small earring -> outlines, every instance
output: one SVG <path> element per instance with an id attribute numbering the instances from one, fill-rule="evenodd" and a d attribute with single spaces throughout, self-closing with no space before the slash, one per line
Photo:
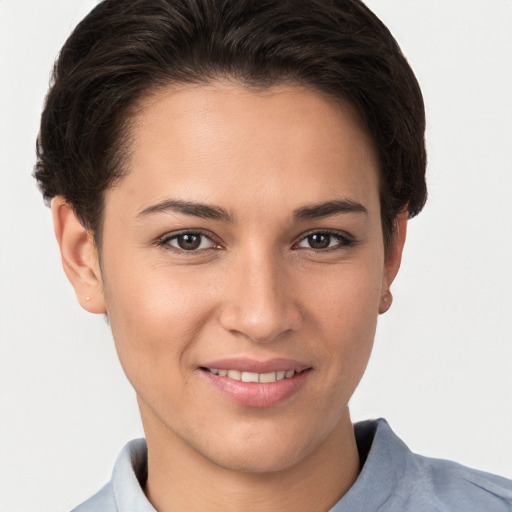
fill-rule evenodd
<path id="1" fill-rule="evenodd" d="M 88 296 L 84 299 L 87 301 L 90 301 L 90 296 Z"/>

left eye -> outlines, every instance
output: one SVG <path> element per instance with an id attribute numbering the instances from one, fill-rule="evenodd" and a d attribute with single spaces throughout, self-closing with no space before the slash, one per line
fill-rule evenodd
<path id="1" fill-rule="evenodd" d="M 310 249 L 319 250 L 327 249 L 339 246 L 343 246 L 350 245 L 351 240 L 339 234 L 321 232 L 317 232 L 309 235 L 302 239 L 297 245 L 298 247 Z"/>
<path id="2" fill-rule="evenodd" d="M 175 248 L 184 251 L 194 251 L 213 248 L 215 244 L 212 240 L 202 233 L 188 232 L 185 232 L 176 234 L 166 238 L 163 242 L 165 244 L 170 245 Z"/>

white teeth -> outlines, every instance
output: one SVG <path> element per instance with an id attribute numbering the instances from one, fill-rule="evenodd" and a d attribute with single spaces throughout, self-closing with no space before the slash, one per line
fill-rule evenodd
<path id="1" fill-rule="evenodd" d="M 237 370 L 228 370 L 227 373 L 227 377 L 234 380 L 241 380 L 241 372 Z"/>
<path id="2" fill-rule="evenodd" d="M 270 372 L 268 373 L 244 372 L 237 370 L 230 370 L 209 368 L 209 370 L 212 374 L 230 378 L 231 379 L 251 383 L 270 383 L 282 380 L 286 378 L 292 378 L 295 374 L 294 370 Z"/>
<path id="3" fill-rule="evenodd" d="M 259 382 L 259 375 L 258 373 L 248 372 L 242 372 L 241 380 L 244 382 Z"/>
<path id="4" fill-rule="evenodd" d="M 271 372 L 269 373 L 260 374 L 259 377 L 259 382 L 265 383 L 272 382 L 276 382 L 277 379 L 276 372 Z"/>

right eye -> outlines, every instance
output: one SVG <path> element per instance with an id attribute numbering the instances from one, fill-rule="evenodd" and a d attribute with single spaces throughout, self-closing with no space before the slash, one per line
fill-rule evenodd
<path id="1" fill-rule="evenodd" d="M 218 247 L 218 245 L 210 238 L 203 233 L 190 231 L 185 231 L 176 233 L 165 236 L 158 244 L 162 246 L 170 246 L 178 251 L 195 252 L 206 250 Z"/>

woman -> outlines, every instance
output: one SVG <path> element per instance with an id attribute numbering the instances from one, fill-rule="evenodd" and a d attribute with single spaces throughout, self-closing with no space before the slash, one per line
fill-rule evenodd
<path id="1" fill-rule="evenodd" d="M 481 500 L 481 510 L 506 510 L 510 503 L 510 482 L 453 465 L 412 456 L 384 422 L 359 424 L 354 432 L 346 406 L 364 371 L 372 345 L 377 316 L 391 306 L 390 287 L 400 263 L 408 218 L 420 212 L 425 199 L 422 99 L 413 75 L 388 32 L 360 2 L 332 2 L 264 3 L 252 11 L 249 2 L 229 2 L 104 2 L 79 26 L 63 49 L 42 121 L 36 176 L 46 197 L 50 199 L 65 270 L 85 310 L 108 315 L 123 368 L 136 391 L 148 448 L 140 443 L 129 446 L 120 457 L 112 483 L 80 510 L 176 509 L 180 510 L 215 509 L 387 510 L 465 509 Z M 124 467 L 131 457 L 134 469 Z"/>

